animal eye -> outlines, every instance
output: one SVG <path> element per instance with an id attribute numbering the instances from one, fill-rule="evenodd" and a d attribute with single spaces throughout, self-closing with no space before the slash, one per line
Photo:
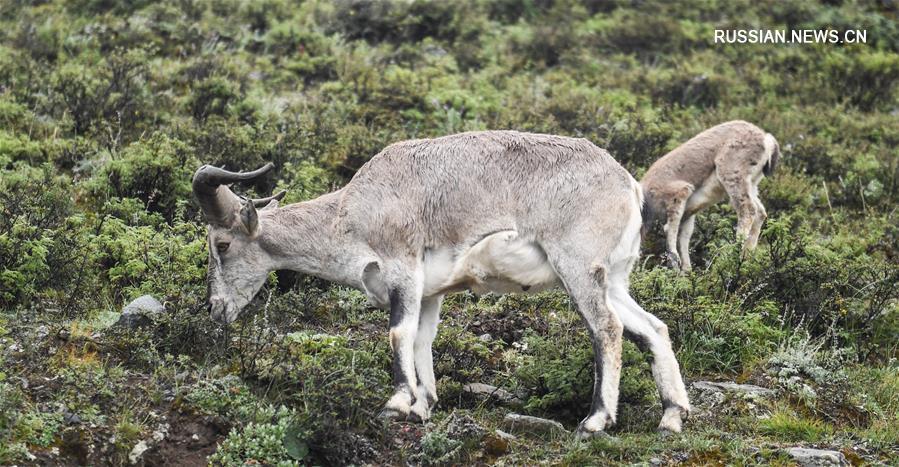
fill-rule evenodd
<path id="1" fill-rule="evenodd" d="M 219 253 L 223 253 L 229 249 L 230 243 L 228 242 L 220 242 L 216 244 L 216 248 Z"/>

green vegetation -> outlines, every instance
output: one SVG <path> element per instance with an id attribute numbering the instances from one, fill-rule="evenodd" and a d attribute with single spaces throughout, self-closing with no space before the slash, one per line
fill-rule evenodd
<path id="1" fill-rule="evenodd" d="M 393 2 L 294 0 L 20 1 L 0 6 L 0 464 L 128 464 L 132 455 L 158 465 L 172 459 L 219 464 L 502 463 L 600 464 L 662 462 L 701 464 L 787 463 L 781 447 L 811 445 L 841 450 L 854 462 L 888 461 L 899 456 L 899 129 L 899 13 L 891 2 L 848 0 L 826 2 L 487 0 Z M 590 404 L 592 361 L 587 334 L 563 292 L 503 297 L 461 294 L 448 298 L 434 352 L 440 402 L 429 425 L 384 424 L 373 418 L 391 391 L 386 313 L 366 308 L 362 294 L 289 273 L 274 274 L 242 319 L 224 330 L 205 315 L 206 231 L 190 189 L 190 176 L 203 162 L 244 170 L 274 162 L 272 175 L 235 190 L 253 197 L 288 188 L 287 203 L 309 199 L 347 182 L 360 166 L 390 142 L 470 130 L 508 128 L 589 138 L 639 177 L 656 158 L 707 127 L 733 118 L 751 121 L 778 137 L 785 157 L 776 174 L 760 186 L 769 215 L 758 251 L 742 258 L 734 241 L 735 215 L 726 202 L 699 216 L 693 243 L 694 272 L 683 276 L 661 266 L 659 241 L 649 240 L 631 282 L 636 300 L 667 323 L 687 382 L 705 379 L 749 382 L 777 390 L 771 397 L 723 396 L 722 401 L 691 391 L 696 409 L 681 434 L 663 438 L 654 431 L 662 410 L 643 354 L 627 343 L 619 419 L 609 438 L 577 443 L 569 436 L 504 441 L 494 433 L 510 410 L 551 418 L 572 429 Z M 867 29 L 868 44 L 715 45 L 714 28 L 826 29 Z M 111 326 L 124 304 L 145 293 L 162 301 L 166 311 L 141 328 Z M 518 409 L 469 398 L 462 386 L 473 381 L 494 384 L 522 398 Z"/>

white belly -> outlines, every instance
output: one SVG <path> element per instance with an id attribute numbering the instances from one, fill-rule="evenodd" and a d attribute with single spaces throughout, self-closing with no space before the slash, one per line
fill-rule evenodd
<path id="1" fill-rule="evenodd" d="M 424 259 L 424 297 L 459 290 L 469 289 L 478 294 L 489 292 L 506 293 L 534 293 L 558 286 L 559 279 L 547 260 L 546 254 L 539 245 L 532 241 L 520 238 L 516 231 L 502 231 L 488 236 L 464 252 L 454 252 L 448 249 L 428 251 Z"/>

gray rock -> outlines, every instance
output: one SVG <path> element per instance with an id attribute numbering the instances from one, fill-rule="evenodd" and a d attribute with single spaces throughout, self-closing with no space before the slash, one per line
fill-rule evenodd
<path id="1" fill-rule="evenodd" d="M 135 445 L 129 454 L 129 460 L 131 465 L 137 464 L 145 452 L 150 448 L 149 444 L 145 440 L 141 440 Z"/>
<path id="2" fill-rule="evenodd" d="M 555 435 L 567 433 L 563 426 L 558 422 L 541 418 L 513 413 L 509 413 L 504 418 L 503 425 L 506 430 L 516 433 L 529 433 L 541 435 L 551 434 Z"/>
<path id="3" fill-rule="evenodd" d="M 487 343 L 493 340 L 492 336 L 488 333 L 484 333 L 484 334 L 478 336 L 478 339 L 482 342 Z"/>
<path id="4" fill-rule="evenodd" d="M 695 389 L 710 391 L 723 391 L 734 392 L 753 395 L 766 396 L 775 394 L 775 391 L 771 389 L 749 384 L 739 384 L 732 382 L 697 381 L 692 384 Z"/>
<path id="5" fill-rule="evenodd" d="M 129 454 L 129 460 L 131 464 L 138 464 L 144 453 L 156 445 L 162 442 L 166 438 L 171 427 L 168 423 L 163 423 L 158 425 L 157 430 L 154 431 L 149 439 L 142 440 L 137 443 Z"/>
<path id="6" fill-rule="evenodd" d="M 64 409 L 63 414 L 63 420 L 66 424 L 73 425 L 80 424 L 82 421 L 81 417 L 77 414 L 72 412 L 67 409 Z"/>
<path id="7" fill-rule="evenodd" d="M 786 449 L 787 454 L 791 456 L 800 466 L 805 467 L 834 466 L 846 466 L 850 465 L 847 459 L 842 453 L 838 451 L 815 449 L 796 447 Z"/>
<path id="8" fill-rule="evenodd" d="M 521 405 L 522 400 L 507 390 L 483 383 L 471 383 L 463 386 L 463 392 L 471 395 L 477 398 L 484 399 L 494 399 L 502 404 L 511 405 Z"/>
<path id="9" fill-rule="evenodd" d="M 445 432 L 449 438 L 465 442 L 474 441 L 479 441 L 484 437 L 486 430 L 471 417 L 457 412 L 453 412 L 446 421 Z"/>
<path id="10" fill-rule="evenodd" d="M 115 325 L 130 328 L 134 328 L 146 325 L 151 323 L 154 315 L 160 314 L 164 311 L 164 307 L 157 299 L 150 295 L 145 295 L 136 299 L 124 307 L 121 315 Z"/>
<path id="11" fill-rule="evenodd" d="M 516 441 L 517 437 L 511 434 L 501 430 L 498 429 L 494 431 L 495 436 L 499 438 L 503 439 L 507 441 Z"/>

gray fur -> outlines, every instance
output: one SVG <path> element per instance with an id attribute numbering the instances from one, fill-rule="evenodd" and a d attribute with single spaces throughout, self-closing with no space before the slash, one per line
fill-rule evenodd
<path id="1" fill-rule="evenodd" d="M 767 215 L 758 197 L 758 184 L 763 177 L 772 175 L 780 156 L 779 145 L 773 136 L 746 121 L 730 121 L 704 131 L 656 161 L 647 172 L 641 182 L 646 199 L 644 210 L 644 233 L 648 232 L 656 219 L 663 220 L 666 234 L 666 247 L 672 266 L 687 271 L 691 269 L 689 254 L 689 240 L 692 235 L 695 215 L 703 209 L 728 197 L 738 216 L 737 237 L 744 242 L 744 251 L 752 249 L 756 246 L 762 225 Z"/>
<path id="2" fill-rule="evenodd" d="M 430 352 L 437 326 L 442 295 L 455 290 L 536 291 L 561 284 L 569 291 L 593 337 L 597 365 L 592 412 L 581 425 L 582 434 L 600 432 L 615 421 L 623 328 L 627 328 L 648 342 L 662 368 L 653 371 L 664 399 L 673 402 L 675 413 L 667 411 L 660 428 L 679 431 L 690 404 L 663 324 L 640 308 L 628 293 L 628 276 L 639 253 L 642 195 L 639 184 L 605 151 L 582 139 L 504 131 L 464 133 L 440 138 L 406 141 L 391 145 L 362 167 L 344 188 L 311 201 L 259 210 L 254 226 L 246 225 L 251 216 L 223 214 L 214 208 L 217 217 L 237 219 L 230 226 L 210 225 L 210 300 L 213 318 L 228 324 L 260 288 L 269 271 L 289 268 L 363 290 L 375 305 L 390 309 L 390 341 L 394 354 L 395 391 L 382 412 L 385 417 L 425 420 L 437 398 Z M 220 254 L 214 245 L 229 242 L 229 250 Z M 223 204 L 234 210 L 242 209 L 227 199 Z"/>

